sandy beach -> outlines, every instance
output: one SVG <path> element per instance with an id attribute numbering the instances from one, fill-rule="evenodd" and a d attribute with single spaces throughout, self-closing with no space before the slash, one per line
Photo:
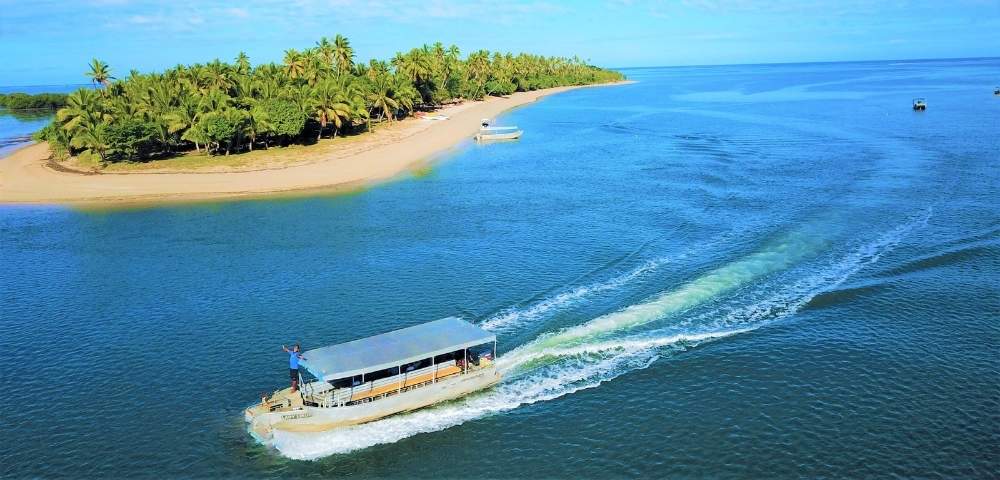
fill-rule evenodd
<path id="1" fill-rule="evenodd" d="M 516 93 L 507 97 L 492 97 L 484 101 L 468 102 L 444 108 L 434 114 L 449 116 L 448 120 L 435 121 L 417 118 L 409 118 L 384 127 L 371 134 L 362 134 L 357 141 L 331 142 L 301 149 L 294 162 L 257 162 L 249 168 L 184 171 L 147 170 L 140 173 L 80 173 L 52 167 L 48 145 L 44 143 L 29 145 L 0 160 L 0 203 L 86 204 L 91 203 L 182 201 L 261 195 L 282 192 L 360 187 L 388 179 L 430 160 L 475 134 L 481 118 L 491 118 L 509 109 L 535 101 L 542 97 L 580 87 L 559 87 L 545 90 Z"/>

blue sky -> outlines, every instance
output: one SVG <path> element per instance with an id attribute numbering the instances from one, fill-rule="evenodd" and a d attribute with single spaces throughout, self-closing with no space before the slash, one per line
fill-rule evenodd
<path id="1" fill-rule="evenodd" d="M 320 36 L 341 33 L 349 37 L 360 59 L 391 57 L 394 52 L 434 41 L 457 44 L 464 52 L 480 48 L 525 51 L 550 55 L 577 55 L 608 67 L 1000 56 L 1000 0 L 907 1 L 901 0 L 780 0 L 765 2 L 742 0 L 583 0 L 570 2 L 527 0 L 294 0 L 284 1 L 246 0 L 240 2 L 119 0 L 34 1 L 0 0 L 0 85 L 35 85 L 85 82 L 82 74 L 92 56 L 106 61 L 119 76 L 134 68 L 141 71 L 158 70 L 179 63 L 206 62 L 217 57 L 229 61 L 241 50 L 248 52 L 253 62 L 280 61 L 284 49 L 310 47 Z"/>

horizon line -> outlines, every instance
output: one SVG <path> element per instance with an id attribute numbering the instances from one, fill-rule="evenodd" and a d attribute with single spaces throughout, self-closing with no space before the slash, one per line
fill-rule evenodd
<path id="1" fill-rule="evenodd" d="M 891 62 L 923 62 L 941 60 L 983 60 L 1000 59 L 1000 56 L 986 56 L 982 57 L 951 57 L 917 58 L 878 59 L 862 60 L 832 60 L 780 62 L 721 63 L 686 64 L 664 65 L 654 65 L 623 67 L 601 67 L 613 70 L 632 70 L 666 68 L 713 67 L 740 66 L 758 66 L 793 65 L 852 63 L 868 63 Z M 50 83 L 34 84 L 0 85 L 0 88 L 43 87 L 51 86 L 55 87 L 76 86 L 86 86 L 91 84 L 87 82 L 78 83 Z"/>
<path id="2" fill-rule="evenodd" d="M 987 60 L 996 59 L 1000 60 L 1000 56 L 983 56 L 979 57 L 941 57 L 919 58 L 893 58 L 861 60 L 827 60 L 805 61 L 783 62 L 758 62 L 736 63 L 713 63 L 691 64 L 661 65 L 636 66 L 628 67 L 603 67 L 610 69 L 617 70 L 640 69 L 669 68 L 704 67 L 741 66 L 793 65 L 816 64 L 859 63 L 900 62 L 921 62 L 943 60 Z"/>

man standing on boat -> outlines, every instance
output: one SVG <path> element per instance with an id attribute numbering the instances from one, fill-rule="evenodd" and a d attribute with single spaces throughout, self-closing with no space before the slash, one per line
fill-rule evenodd
<path id="1" fill-rule="evenodd" d="M 298 365 L 299 367 L 299 360 L 304 358 L 300 352 L 300 346 L 296 344 L 290 349 L 283 345 L 282 347 L 283 351 L 289 354 L 289 363 L 291 383 L 291 392 L 296 392 L 298 388 L 299 376 Z"/>

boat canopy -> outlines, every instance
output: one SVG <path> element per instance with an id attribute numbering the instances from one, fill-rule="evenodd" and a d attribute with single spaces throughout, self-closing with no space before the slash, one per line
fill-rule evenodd
<path id="1" fill-rule="evenodd" d="M 305 351 L 300 364 L 316 377 L 325 381 L 341 379 L 422 360 L 430 357 L 496 341 L 496 335 L 454 316 L 430 322 L 340 344 Z"/>

